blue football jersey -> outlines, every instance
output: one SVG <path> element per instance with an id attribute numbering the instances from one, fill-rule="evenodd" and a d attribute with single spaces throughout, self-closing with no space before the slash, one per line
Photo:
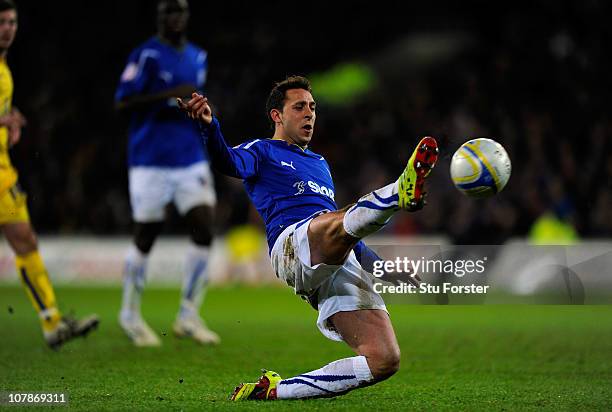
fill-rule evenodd
<path id="1" fill-rule="evenodd" d="M 248 194 L 265 223 L 268 243 L 270 250 L 282 231 L 288 226 L 323 210 L 337 210 L 333 181 L 329 166 L 324 157 L 311 151 L 281 140 L 265 139 L 257 139 L 249 141 L 232 148 L 227 146 L 221 132 L 218 120 L 214 117 L 211 126 L 203 128 L 204 133 L 213 166 L 224 174 L 242 179 Z"/>
<path id="2" fill-rule="evenodd" d="M 177 105 L 173 98 L 155 105 L 148 110 L 133 111 L 129 126 L 128 161 L 130 166 L 183 167 L 208 159 L 197 125 L 176 109 Z M 135 95 L 154 94 L 184 84 L 191 84 L 201 92 L 205 84 L 207 72 L 207 52 L 188 42 L 181 50 L 161 42 L 157 37 L 153 37 L 137 48 L 130 55 L 127 64 L 122 74 L 115 96 L 115 101 L 121 101 Z"/>
<path id="3" fill-rule="evenodd" d="M 286 227 L 314 215 L 323 210 L 337 210 L 335 199 L 334 186 L 330 168 L 324 157 L 309 150 L 304 150 L 298 146 L 281 140 L 265 139 L 254 139 L 232 148 L 227 145 L 221 132 L 218 120 L 214 117 L 210 126 L 201 126 L 203 136 L 206 141 L 213 166 L 224 174 L 242 179 L 248 194 L 265 223 L 268 244 L 270 252 L 276 240 Z M 360 240 L 353 249 L 357 259 L 365 270 L 372 273 L 375 261 L 382 259 Z"/>

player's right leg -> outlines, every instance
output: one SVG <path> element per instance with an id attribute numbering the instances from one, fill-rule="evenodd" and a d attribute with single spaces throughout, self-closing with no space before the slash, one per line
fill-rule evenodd
<path id="1" fill-rule="evenodd" d="M 198 162 L 188 167 L 177 170 L 174 174 L 174 180 L 176 187 L 174 202 L 179 213 L 185 217 L 189 228 L 191 243 L 186 253 L 185 266 L 179 311 L 173 326 L 173 331 L 177 337 L 192 339 L 201 344 L 216 344 L 220 342 L 220 337 L 213 331 L 209 329 L 201 315 L 201 306 L 205 295 L 209 277 L 209 262 L 213 233 L 214 208 L 216 204 L 213 176 L 208 164 L 204 162 Z"/>
<path id="2" fill-rule="evenodd" d="M 220 344 L 220 337 L 208 327 L 200 314 L 203 300 L 205 295 L 209 277 L 209 267 L 210 249 L 212 241 L 212 226 L 213 210 L 211 206 L 198 205 L 187 212 L 186 217 L 191 233 L 191 244 L 186 255 L 186 261 L 179 310 L 172 329 L 178 338 L 190 338 L 201 344 Z"/>
<path id="3" fill-rule="evenodd" d="M 409 160 L 405 169 L 397 181 L 382 188 L 376 190 L 360 198 L 357 203 L 347 209 L 324 214 L 313 219 L 309 226 L 308 231 L 309 242 L 311 246 L 311 263 L 341 264 L 359 240 L 383 228 L 398 210 L 415 211 L 423 207 L 425 200 L 424 184 L 425 180 L 435 165 L 438 157 L 438 148 L 435 139 L 431 137 L 424 137 L 418 144 Z"/>
<path id="4" fill-rule="evenodd" d="M 35 309 L 39 316 L 45 339 L 48 345 L 55 349 L 75 337 L 86 335 L 98 325 L 99 321 L 96 315 L 92 315 L 79 321 L 62 316 L 57 306 L 55 294 L 45 266 L 38 250 L 36 235 L 30 223 L 24 194 L 19 190 L 18 186 L 15 186 L 0 196 L 0 227 L 5 237 L 16 255 L 15 262 L 18 274 Z"/>
<path id="5" fill-rule="evenodd" d="M 122 328 L 135 345 L 140 347 L 149 346 L 159 346 L 161 342 L 158 336 L 143 319 L 141 311 L 141 302 L 145 284 L 149 254 L 155 239 L 161 231 L 163 225 L 162 221 L 152 223 L 134 223 L 134 243 L 130 247 L 126 255 L 123 276 L 123 284 L 122 303 L 119 321 Z"/>
<path id="6" fill-rule="evenodd" d="M 129 170 L 129 186 L 130 198 L 134 223 L 134 233 L 133 244 L 129 247 L 125 260 L 123 279 L 122 305 L 119 317 L 119 322 L 124 331 L 136 346 L 159 346 L 161 342 L 158 336 L 143 319 L 141 311 L 141 301 L 146 279 L 149 255 L 155 241 L 162 229 L 165 216 L 165 207 L 170 201 L 172 194 L 165 171 L 161 169 L 145 167 L 136 167 Z"/>

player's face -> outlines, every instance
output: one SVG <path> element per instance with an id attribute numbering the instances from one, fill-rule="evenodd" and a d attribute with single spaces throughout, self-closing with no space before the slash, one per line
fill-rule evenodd
<path id="1" fill-rule="evenodd" d="M 175 1 L 168 1 L 160 6 L 159 17 L 161 23 L 164 31 L 168 34 L 176 33 L 177 34 L 183 33 L 186 31 L 189 18 L 189 10 L 187 2 L 184 0 L 177 0 Z"/>
<path id="2" fill-rule="evenodd" d="M 286 91 L 286 97 L 281 116 L 282 125 L 284 129 L 285 135 L 298 145 L 305 146 L 309 143 L 313 135 L 316 116 L 315 110 L 316 104 L 310 92 L 303 89 L 291 89 Z"/>
<path id="3" fill-rule="evenodd" d="M 4 50 L 8 49 L 11 45 L 15 37 L 17 29 L 17 14 L 15 10 L 6 10 L 0 13 L 0 50 Z"/>

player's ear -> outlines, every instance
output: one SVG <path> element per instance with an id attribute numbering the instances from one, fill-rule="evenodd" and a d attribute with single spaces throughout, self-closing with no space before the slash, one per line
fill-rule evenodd
<path id="1" fill-rule="evenodd" d="M 272 109 L 270 112 L 270 116 L 272 120 L 275 124 L 277 123 L 281 123 L 282 121 L 281 116 L 281 112 L 277 109 Z"/>

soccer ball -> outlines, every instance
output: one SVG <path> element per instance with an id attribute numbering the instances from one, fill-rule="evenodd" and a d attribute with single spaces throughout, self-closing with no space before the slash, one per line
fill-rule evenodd
<path id="1" fill-rule="evenodd" d="M 452 180 L 456 188 L 467 196 L 481 198 L 493 195 L 501 191 L 507 183 L 511 174 L 511 161 L 505 149 L 494 140 L 485 138 L 477 138 L 464 143 L 454 154 L 451 161 L 450 172 Z"/>

